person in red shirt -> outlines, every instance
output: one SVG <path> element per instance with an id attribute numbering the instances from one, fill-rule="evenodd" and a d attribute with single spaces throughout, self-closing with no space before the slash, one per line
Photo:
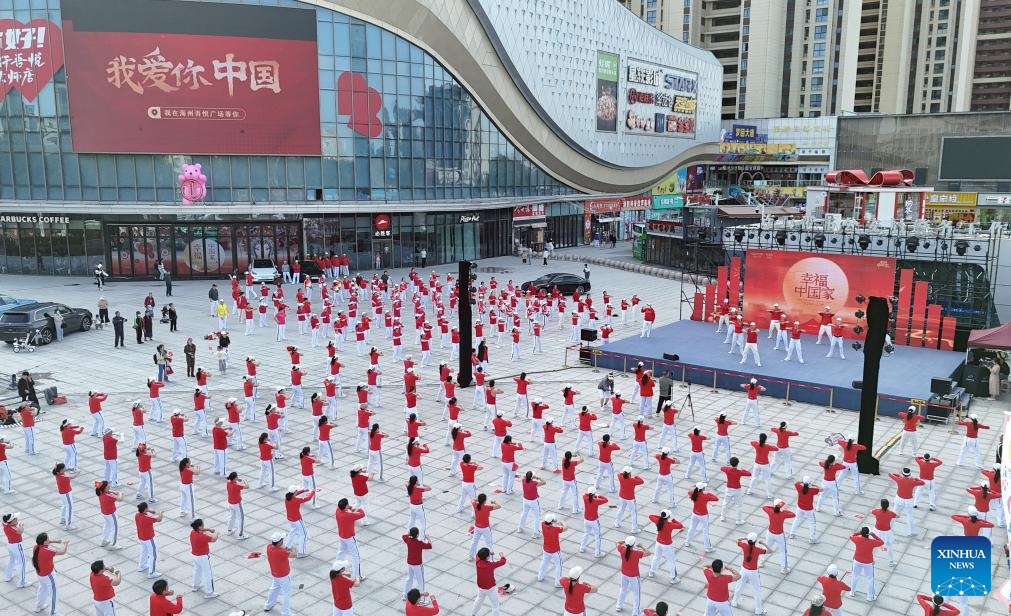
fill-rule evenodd
<path id="1" fill-rule="evenodd" d="M 154 493 L 152 469 L 152 460 L 155 455 L 155 449 L 146 445 L 146 443 L 140 443 L 135 450 L 138 466 L 138 485 L 136 495 L 137 500 L 145 498 L 145 492 L 149 503 L 153 503 L 157 502 Z"/>
<path id="2" fill-rule="evenodd" d="M 756 441 L 752 441 L 751 445 L 755 450 L 755 463 L 752 470 L 752 477 L 749 483 L 749 488 L 745 491 L 746 495 L 750 495 L 756 481 L 760 478 L 764 480 L 767 494 L 767 498 L 772 498 L 771 483 L 769 460 L 769 454 L 778 451 L 777 447 L 767 443 L 768 437 L 764 432 L 759 434 L 759 439 Z"/>
<path id="3" fill-rule="evenodd" d="M 353 616 L 352 601 L 350 589 L 360 586 L 362 580 L 354 578 L 348 568 L 348 562 L 339 558 L 332 563 L 329 573 L 334 607 L 332 616 Z"/>
<path id="4" fill-rule="evenodd" d="M 644 415 L 640 414 L 633 425 L 634 439 L 630 454 L 629 465 L 634 466 L 637 458 L 642 456 L 643 470 L 650 470 L 650 457 L 648 451 L 646 440 L 646 432 L 653 428 L 646 424 Z"/>
<path id="5" fill-rule="evenodd" d="M 724 565 L 723 560 L 717 559 L 703 570 L 706 581 L 706 591 L 707 601 L 706 614 L 724 616 L 731 616 L 729 587 L 730 583 L 740 580 L 742 575 L 732 567 Z"/>
<path id="6" fill-rule="evenodd" d="M 558 471 L 558 460 L 556 444 L 556 435 L 564 432 L 563 428 L 555 426 L 553 418 L 549 417 L 545 419 L 543 428 L 543 444 L 541 470 L 547 470 L 547 465 L 550 460 L 554 471 Z"/>
<path id="7" fill-rule="evenodd" d="M 849 435 L 845 441 L 840 439 L 837 444 L 843 449 L 843 460 L 844 472 L 840 473 L 839 481 L 843 480 L 848 473 L 853 477 L 855 487 L 855 493 L 862 496 L 861 482 L 859 469 L 857 463 L 857 457 L 860 451 L 864 451 L 868 448 L 861 444 L 855 442 L 853 435 Z"/>
<path id="8" fill-rule="evenodd" d="M 646 304 L 641 310 L 643 317 L 642 327 L 640 335 L 640 338 L 650 338 L 653 325 L 656 318 L 656 313 L 651 304 Z"/>
<path id="9" fill-rule="evenodd" d="M 152 592 L 149 596 L 150 616 L 170 616 L 182 613 L 183 607 L 183 599 L 181 595 L 175 596 L 174 602 L 168 598 L 176 594 L 168 586 L 168 581 L 163 579 L 156 580 L 152 587 Z"/>
<path id="10" fill-rule="evenodd" d="M 762 606 L 762 593 L 760 577 L 758 571 L 760 557 L 770 551 L 769 546 L 759 540 L 756 533 L 749 533 L 746 538 L 737 540 L 738 547 L 742 550 L 743 554 L 741 577 L 735 588 L 731 602 L 731 606 L 736 608 L 739 604 L 739 600 L 745 586 L 750 584 L 755 598 L 755 605 L 754 614 L 759 615 L 767 613 Z"/>
<path id="11" fill-rule="evenodd" d="M 84 430 L 83 426 L 78 426 L 71 423 L 70 420 L 64 419 L 61 423 L 59 429 L 65 452 L 65 458 L 64 463 L 67 468 L 75 471 L 77 467 L 77 447 L 75 441 L 76 436 L 82 434 Z"/>
<path id="12" fill-rule="evenodd" d="M 639 416 L 643 416 L 648 414 L 652 411 L 654 390 L 656 386 L 656 382 L 653 378 L 653 374 L 651 370 L 644 370 L 637 378 L 639 398 Z"/>
<path id="13" fill-rule="evenodd" d="M 660 453 L 653 455 L 659 465 L 659 470 L 653 495 L 650 502 L 655 504 L 658 500 L 662 490 L 667 492 L 668 507 L 674 507 L 674 487 L 672 470 L 672 466 L 680 461 L 676 458 L 670 456 L 670 449 L 667 447 L 661 447 Z"/>
<path id="14" fill-rule="evenodd" d="M 815 510 L 819 512 L 825 495 L 832 495 L 835 515 L 838 517 L 842 515 L 841 504 L 840 505 L 837 476 L 839 472 L 845 469 L 845 465 L 837 463 L 834 455 L 828 455 L 826 460 L 818 463 L 824 470 L 822 483 Z"/>
<path id="15" fill-rule="evenodd" d="M 742 419 L 742 424 L 746 424 L 750 415 L 753 411 L 755 418 L 755 427 L 761 427 L 760 410 L 758 399 L 760 393 L 766 391 L 765 387 L 758 384 L 758 380 L 752 377 L 748 383 L 741 384 L 741 388 L 747 393 L 746 402 Z"/>
<path id="16" fill-rule="evenodd" d="M 295 550 L 283 545 L 285 538 L 285 532 L 274 532 L 270 538 L 270 542 L 265 549 L 268 566 L 272 581 L 267 594 L 264 611 L 270 611 L 280 600 L 282 616 L 291 616 L 291 594 L 290 559 L 296 555 Z"/>
<path id="17" fill-rule="evenodd" d="M 210 544 L 218 540 L 217 530 L 205 528 L 203 520 L 198 518 L 190 523 L 191 529 L 189 538 L 194 566 L 194 573 L 193 586 L 195 590 L 203 583 L 206 599 L 214 598 L 218 596 L 214 588 L 214 579 L 210 561 Z"/>
<path id="18" fill-rule="evenodd" d="M 23 544 L 24 525 L 19 520 L 21 514 L 17 511 L 3 514 L 2 521 L 3 532 L 7 541 L 9 558 L 6 570 L 5 581 L 13 580 L 16 569 L 18 574 L 17 588 L 24 588 L 29 585 L 26 580 L 27 572 L 27 564 Z"/>
<path id="19" fill-rule="evenodd" d="M 597 592 L 597 587 L 590 584 L 578 581 L 583 572 L 582 568 L 577 566 L 570 569 L 568 577 L 561 577 L 558 582 L 559 586 L 563 589 L 565 599 L 564 610 L 564 616 L 585 616 L 585 594 Z"/>
<path id="20" fill-rule="evenodd" d="M 644 484 L 644 480 L 639 476 L 632 475 L 633 469 L 629 466 L 625 466 L 618 477 L 619 487 L 619 503 L 614 524 L 614 528 L 619 528 L 625 515 L 629 514 L 631 518 L 631 525 L 632 533 L 635 534 L 639 532 L 637 512 L 637 505 L 635 497 L 635 490 L 637 486 Z"/>
<path id="21" fill-rule="evenodd" d="M 706 491 L 707 484 L 699 481 L 688 493 L 689 498 L 692 502 L 692 512 L 691 519 L 683 547 L 690 548 L 692 540 L 697 530 L 701 528 L 706 553 L 714 551 L 710 540 L 708 503 L 720 500 L 717 496 Z"/>
<path id="22" fill-rule="evenodd" d="M 781 571 L 784 575 L 790 571 L 787 546 L 784 530 L 785 521 L 796 516 L 795 512 L 785 509 L 785 501 L 777 498 L 771 506 L 767 505 L 762 507 L 769 520 L 765 539 L 765 543 L 773 547 L 765 546 L 770 552 L 774 549 L 779 552 L 781 563 Z"/>
<path id="23" fill-rule="evenodd" d="M 936 511 L 936 495 L 934 487 L 934 474 L 936 469 L 944 463 L 941 460 L 932 456 L 928 453 L 925 453 L 921 456 L 914 459 L 919 468 L 919 479 L 923 481 L 923 486 L 917 487 L 914 493 L 912 507 L 916 508 L 919 497 L 923 488 L 927 489 L 929 506 L 930 511 Z"/>
<path id="24" fill-rule="evenodd" d="M 617 434 L 620 426 L 620 439 L 626 438 L 625 415 L 624 417 L 623 406 L 629 403 L 622 396 L 621 391 L 615 391 L 611 399 L 612 411 L 608 428 L 609 434 Z"/>
<path id="25" fill-rule="evenodd" d="M 980 513 L 975 506 L 970 505 L 967 508 L 968 515 L 952 515 L 951 518 L 963 526 L 963 536 L 979 536 L 983 532 L 994 527 L 994 524 L 980 517 Z"/>
<path id="26" fill-rule="evenodd" d="M 868 601 L 874 601 L 876 597 L 874 581 L 874 563 L 873 550 L 884 545 L 884 541 L 875 533 L 871 533 L 869 527 L 862 527 L 860 532 L 852 534 L 850 539 L 854 544 L 854 550 L 852 574 L 853 580 L 853 591 L 849 594 L 853 595 L 859 586 L 860 578 L 865 575 L 867 581 L 866 592 Z"/>
<path id="27" fill-rule="evenodd" d="M 924 419 L 924 416 L 919 414 L 917 406 L 913 405 L 908 407 L 907 411 L 901 412 L 897 415 L 903 420 L 903 430 L 900 445 L 900 455 L 905 453 L 907 443 L 910 445 L 911 453 L 914 457 L 918 451 L 917 434 L 917 424 Z"/>
<path id="28" fill-rule="evenodd" d="M 724 466 L 719 469 L 726 475 L 726 482 L 724 492 L 724 498 L 720 518 L 720 522 L 725 521 L 725 517 L 728 507 L 736 507 L 735 525 L 739 525 L 743 523 L 741 508 L 742 501 L 741 496 L 741 478 L 751 476 L 751 472 L 743 469 L 739 469 L 739 459 L 736 457 L 731 457 L 729 461 L 729 466 Z"/>
<path id="29" fill-rule="evenodd" d="M 827 567 L 825 575 L 817 578 L 817 580 L 821 585 L 824 598 L 823 604 L 827 612 L 833 616 L 842 616 L 841 608 L 842 606 L 842 596 L 843 592 L 852 590 L 850 586 L 842 581 L 850 572 L 844 572 L 840 578 L 838 570 L 835 564 L 831 564 Z"/>
<path id="30" fill-rule="evenodd" d="M 32 456 L 36 455 L 34 430 L 35 422 L 35 417 L 40 413 L 27 404 L 22 404 L 17 411 L 20 418 L 23 431 L 25 450 L 27 455 Z"/>
<path id="31" fill-rule="evenodd" d="M 562 571 L 562 559 L 560 545 L 560 535 L 568 529 L 564 522 L 556 521 L 555 514 L 549 513 L 544 515 L 541 525 L 541 534 L 543 538 L 543 555 L 537 578 L 538 583 L 543 581 L 551 564 L 554 563 L 556 572 L 554 580 L 560 579 Z M 557 586 L 561 582 L 555 582 Z"/>
<path id="32" fill-rule="evenodd" d="M 464 454 L 459 464 L 461 479 L 461 493 L 458 505 L 457 513 L 462 513 L 466 505 L 476 498 L 475 481 L 475 472 L 484 468 L 472 462 L 470 454 Z"/>
<path id="33" fill-rule="evenodd" d="M 244 532 L 244 512 L 242 504 L 242 491 L 249 488 L 249 484 L 244 480 L 239 479 L 238 473 L 233 471 L 228 476 L 226 484 L 226 499 L 229 512 L 229 519 L 225 534 L 231 535 L 235 532 L 237 539 L 245 539 L 249 537 Z"/>
<path id="34" fill-rule="evenodd" d="M 474 526 L 470 549 L 470 554 L 472 558 L 477 552 L 477 545 L 483 540 L 487 546 L 486 550 L 494 550 L 493 539 L 490 526 L 490 516 L 493 511 L 502 507 L 495 501 L 488 502 L 486 494 L 482 493 L 471 503 L 474 514 Z"/>
<path id="35" fill-rule="evenodd" d="M 301 505 L 314 499 L 319 490 L 305 490 L 296 485 L 290 485 L 285 494 L 284 507 L 287 520 L 290 526 L 290 530 L 285 539 L 285 548 L 291 548 L 298 540 L 298 559 L 306 556 L 308 536 L 306 527 L 301 514 Z"/>
<path id="36" fill-rule="evenodd" d="M 572 506 L 572 513 L 577 514 L 581 512 L 579 505 L 580 495 L 578 486 L 575 475 L 577 466 L 584 460 L 580 455 L 575 455 L 570 451 L 566 451 L 563 457 L 562 466 L 562 475 L 563 485 L 559 500 L 558 507 L 559 511 L 565 507 L 566 494 L 571 494 Z M 558 577 L 560 577 L 561 569 L 561 565 L 559 565 L 559 573 Z"/>
<path id="37" fill-rule="evenodd" d="M 429 486 L 422 485 L 417 475 L 411 475 L 405 487 L 409 502 L 410 520 L 409 518 L 408 528 L 417 528 L 420 532 L 422 537 L 427 537 L 426 532 L 427 523 L 426 516 L 423 504 L 423 498 L 424 492 L 432 490 Z"/>
<path id="38" fill-rule="evenodd" d="M 368 435 L 369 443 L 369 456 L 367 466 L 367 473 L 371 475 L 374 465 L 378 467 L 379 477 L 379 481 L 384 481 L 383 472 L 382 447 L 382 439 L 386 437 L 386 433 L 379 431 L 379 423 L 373 423 Z"/>
<path id="39" fill-rule="evenodd" d="M 349 556 L 355 573 L 355 578 L 362 582 L 365 578 L 361 573 L 361 560 L 356 539 L 355 521 L 365 518 L 366 514 L 365 510 L 361 508 L 350 508 L 348 499 L 343 498 L 338 501 L 335 514 L 338 530 L 339 547 L 337 556 L 338 560 Z M 349 605 L 344 609 L 351 609 Z"/>
<path id="40" fill-rule="evenodd" d="M 812 478 L 809 476 L 804 476 L 801 482 L 796 482 L 794 486 L 797 492 L 797 515 L 791 527 L 790 538 L 793 539 L 799 526 L 802 522 L 807 523 L 810 535 L 809 538 L 809 543 L 813 545 L 817 543 L 816 524 L 814 512 L 814 497 L 822 491 L 818 488 L 812 486 Z"/>
<path id="41" fill-rule="evenodd" d="M 17 492 L 12 487 L 11 474 L 7 459 L 8 455 L 7 449 L 12 443 L 0 435 L 0 487 L 4 494 L 13 494 Z"/>
<path id="42" fill-rule="evenodd" d="M 826 357 L 831 359 L 834 350 L 838 347 L 841 360 L 845 360 L 844 347 L 844 341 L 843 337 L 845 329 L 842 318 L 836 318 L 829 328 L 830 334 L 830 349 Z M 815 343 L 819 345 L 822 332 L 825 326 L 821 325 L 819 332 L 819 342 Z"/>
<path id="43" fill-rule="evenodd" d="M 662 559 L 667 561 L 672 585 L 680 582 L 677 572 L 676 557 L 673 545 L 673 534 L 680 532 L 685 527 L 680 522 L 672 517 L 672 513 L 665 509 L 658 514 L 650 515 L 649 519 L 654 525 L 657 533 L 655 549 L 649 571 L 649 577 L 654 577 Z"/>
<path id="44" fill-rule="evenodd" d="M 213 470 L 215 476 L 227 477 L 227 449 L 229 439 L 233 433 L 232 429 L 225 426 L 224 418 L 219 417 L 214 420 L 214 426 L 211 431 L 212 443 L 212 447 L 214 455 L 214 465 Z"/>
<path id="45" fill-rule="evenodd" d="M 110 566 L 106 566 L 102 560 L 96 560 L 90 566 L 91 574 L 89 579 L 93 597 L 95 611 L 98 616 L 115 616 L 115 608 L 113 600 L 115 593 L 114 587 L 119 585 L 122 580 L 122 572 Z"/>
<path id="46" fill-rule="evenodd" d="M 487 599 L 490 604 L 494 615 L 498 616 L 500 603 L 497 584 L 495 578 L 495 570 L 507 563 L 504 554 L 498 553 L 498 560 L 491 560 L 491 549 L 486 547 L 480 549 L 476 554 L 475 562 L 476 568 L 476 579 L 478 590 L 472 609 L 472 614 L 477 614 Z"/>
<path id="47" fill-rule="evenodd" d="M 492 451 L 492 457 L 496 458 L 500 456 L 502 442 L 508 434 L 508 428 L 512 427 L 513 423 L 503 417 L 503 412 L 499 410 L 495 412 L 495 419 L 492 420 L 494 439 Z"/>
<path id="48" fill-rule="evenodd" d="M 771 475 L 781 466 L 785 467 L 787 478 L 793 478 L 793 471 L 789 439 L 795 436 L 799 436 L 799 433 L 788 429 L 786 421 L 781 421 L 778 427 L 772 428 L 772 432 L 776 434 L 777 440 L 776 447 L 779 449 L 775 452 L 775 456 L 769 471 Z"/>
<path id="49" fill-rule="evenodd" d="M 108 394 L 92 391 L 88 391 L 88 398 L 89 410 L 92 416 L 93 422 L 93 427 L 91 432 L 91 436 L 96 437 L 101 437 L 104 433 L 105 427 L 104 416 L 102 410 L 102 402 L 108 399 Z"/>
<path id="50" fill-rule="evenodd" d="M 717 431 L 717 435 L 714 441 L 714 447 L 712 453 L 712 461 L 717 463 L 717 458 L 721 450 L 725 450 L 726 463 L 729 463 L 731 456 L 731 450 L 729 434 L 729 428 L 737 423 L 727 419 L 726 413 L 721 413 L 715 420 Z"/>
<path id="51" fill-rule="evenodd" d="M 110 484 L 106 481 L 95 481 L 95 492 L 99 502 L 100 512 L 104 519 L 102 538 L 101 546 L 109 546 L 112 550 L 120 549 L 117 544 L 118 538 L 118 523 L 116 503 L 124 501 L 124 496 L 120 493 L 110 490 Z"/>
<path id="52" fill-rule="evenodd" d="M 958 425 L 966 428 L 966 432 L 957 463 L 957 466 L 961 466 L 966 452 L 971 450 L 974 454 L 977 469 L 982 470 L 981 455 L 978 439 L 979 430 L 989 429 L 989 426 L 979 422 L 978 416 L 974 413 L 970 413 L 967 420 L 958 423 Z"/>
<path id="53" fill-rule="evenodd" d="M 988 518 L 991 507 L 991 501 L 997 501 L 997 507 L 1001 506 L 999 500 L 1001 496 L 1000 492 L 991 490 L 988 478 L 980 481 L 978 486 L 969 487 L 964 490 L 974 498 L 974 505 L 979 512 L 981 518 L 985 520 Z M 982 534 L 988 538 L 990 537 L 990 530 L 984 530 Z"/>
<path id="54" fill-rule="evenodd" d="M 195 496 L 193 485 L 194 477 L 200 474 L 200 469 L 192 465 L 191 461 L 188 457 L 182 459 L 178 464 L 180 480 L 180 517 L 190 516 L 191 520 L 196 518 Z"/>
<path id="55" fill-rule="evenodd" d="M 408 568 L 403 597 L 406 601 L 410 592 L 415 589 L 420 593 L 425 593 L 425 581 L 423 559 L 423 550 L 432 549 L 432 542 L 425 540 L 421 540 L 418 536 L 424 536 L 419 528 L 411 527 L 408 534 L 403 535 L 402 538 L 407 547 L 407 568 Z"/>
<path id="56" fill-rule="evenodd" d="M 895 567 L 896 563 L 894 556 L 892 524 L 897 515 L 890 507 L 888 499 L 881 499 L 879 508 L 876 508 L 871 511 L 871 515 L 875 518 L 875 533 L 883 540 L 890 567 Z"/>
<path id="57" fill-rule="evenodd" d="M 762 367 L 758 347 L 758 330 L 755 322 L 751 322 L 744 332 L 744 342 L 742 350 L 742 358 L 739 363 L 743 365 L 746 363 L 748 355 L 752 354 L 757 367 Z"/>
<path id="58" fill-rule="evenodd" d="M 820 345 L 823 336 L 827 335 L 831 343 L 833 333 L 832 330 L 832 318 L 834 314 L 831 310 L 831 306 L 825 306 L 823 311 L 819 312 L 818 315 L 820 319 L 819 329 L 816 344 Z"/>
<path id="59" fill-rule="evenodd" d="M 702 482 L 706 482 L 708 479 L 703 448 L 703 442 L 709 438 L 703 435 L 697 425 L 688 435 L 691 445 L 691 452 L 689 456 L 689 462 L 686 471 L 685 479 L 690 480 L 696 467 L 700 468 L 700 475 Z"/>
<path id="60" fill-rule="evenodd" d="M 620 588 L 616 604 L 616 611 L 621 611 L 627 599 L 631 593 L 632 614 L 636 616 L 642 613 L 640 603 L 641 597 L 639 564 L 642 559 L 651 554 L 649 550 L 637 544 L 635 537 L 629 536 L 622 542 L 616 542 L 616 548 L 620 561 Z"/>
<path id="61" fill-rule="evenodd" d="M 1001 488 L 1001 463 L 994 463 L 990 469 L 981 471 L 981 474 L 985 476 L 989 483 L 989 492 L 1000 494 Z M 1006 527 L 1006 522 L 1003 508 L 999 501 L 995 507 L 997 527 Z"/>
<path id="62" fill-rule="evenodd" d="M 36 544 L 33 549 L 32 562 L 37 574 L 39 586 L 36 599 L 35 612 L 47 611 L 52 616 L 56 616 L 57 612 L 58 602 L 55 574 L 54 557 L 66 554 L 70 542 L 66 540 L 50 539 L 47 533 L 40 533 L 36 538 Z"/>
<path id="63" fill-rule="evenodd" d="M 272 492 L 277 491 L 275 484 L 274 459 L 278 454 L 276 445 L 270 442 L 268 432 L 262 432 L 258 439 L 258 449 L 260 465 L 258 488 L 262 488 L 266 486 L 267 479 L 269 478 L 269 487 Z M 269 427 L 272 415 L 276 423 L 276 416 L 269 412 L 269 408 L 267 416 Z"/>
<path id="64" fill-rule="evenodd" d="M 896 514 L 900 513 L 904 510 L 906 514 L 906 519 L 909 536 L 913 536 L 916 532 L 916 528 L 913 518 L 913 504 L 914 490 L 925 484 L 920 478 L 912 477 L 910 468 L 903 468 L 901 475 L 894 473 L 888 475 L 896 483 L 897 489 L 896 504 L 894 510 Z"/>
<path id="65" fill-rule="evenodd" d="M 923 610 L 923 616 L 957 616 L 962 613 L 959 609 L 952 604 L 945 601 L 944 597 L 940 595 L 917 594 L 915 597 L 916 602 Z"/>

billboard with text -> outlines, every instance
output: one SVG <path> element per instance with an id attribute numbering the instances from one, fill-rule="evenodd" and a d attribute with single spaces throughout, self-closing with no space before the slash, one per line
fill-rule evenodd
<path id="1" fill-rule="evenodd" d="M 61 0 L 63 33 L 73 147 L 75 152 L 320 155 L 321 147 L 315 11 L 310 10 L 248 5 L 141 0 Z"/>
<path id="2" fill-rule="evenodd" d="M 744 319 L 758 323 L 759 327 L 768 327 L 770 319 L 769 311 L 775 303 L 788 315 L 790 321 L 800 321 L 804 333 L 817 334 L 820 313 L 827 306 L 848 325 L 845 337 L 856 337 L 851 330 L 856 321 L 854 313 L 867 307 L 859 305 L 855 298 L 859 295 L 891 298 L 894 292 L 896 259 L 879 257 L 762 250 L 748 250 L 745 263 L 746 271 L 744 283 Z"/>

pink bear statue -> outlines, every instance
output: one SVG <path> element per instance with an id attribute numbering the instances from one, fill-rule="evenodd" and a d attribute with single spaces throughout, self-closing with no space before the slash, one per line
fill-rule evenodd
<path id="1" fill-rule="evenodd" d="M 201 163 L 194 164 L 183 164 L 183 171 L 178 177 L 183 203 L 187 205 L 195 202 L 202 201 L 206 195 L 206 186 L 207 176 L 201 173 Z"/>

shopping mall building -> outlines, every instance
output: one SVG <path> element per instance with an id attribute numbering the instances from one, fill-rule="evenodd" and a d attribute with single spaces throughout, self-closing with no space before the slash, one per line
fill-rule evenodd
<path id="1" fill-rule="evenodd" d="M 159 258 L 179 277 L 217 276 L 243 269 L 253 258 L 272 257 L 279 262 L 307 254 L 348 253 L 355 267 L 415 265 L 424 249 L 429 264 L 511 254 L 520 246 L 538 247 L 549 240 L 559 247 L 584 242 L 601 216 L 643 218 L 649 188 L 678 167 L 718 150 L 721 66 L 713 56 L 660 33 L 611 0 L 546 3 L 535 0 L 244 0 L 240 3 L 185 0 L 0 0 L 0 232 L 0 273 L 86 275 L 100 261 L 116 277 L 150 277 Z"/>

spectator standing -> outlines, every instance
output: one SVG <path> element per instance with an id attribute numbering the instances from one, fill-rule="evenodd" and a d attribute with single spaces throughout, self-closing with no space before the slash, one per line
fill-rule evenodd
<path id="1" fill-rule="evenodd" d="M 110 323 L 109 314 L 109 303 L 107 299 L 103 296 L 99 298 L 97 306 L 98 309 L 99 323 Z"/>
<path id="2" fill-rule="evenodd" d="M 208 297 L 210 304 L 210 315 L 215 317 L 215 310 L 220 299 L 218 287 L 213 282 L 208 292 Z"/>
<path id="3" fill-rule="evenodd" d="M 120 347 L 124 347 L 124 339 L 125 319 L 118 310 L 112 320 L 114 331 L 114 348 Z M 106 310 L 106 319 L 107 317 L 107 308 Z"/>
<path id="4" fill-rule="evenodd" d="M 195 362 L 196 346 L 193 341 L 192 337 L 187 338 L 187 342 L 183 349 L 186 360 L 187 370 L 187 377 L 195 377 Z"/>

